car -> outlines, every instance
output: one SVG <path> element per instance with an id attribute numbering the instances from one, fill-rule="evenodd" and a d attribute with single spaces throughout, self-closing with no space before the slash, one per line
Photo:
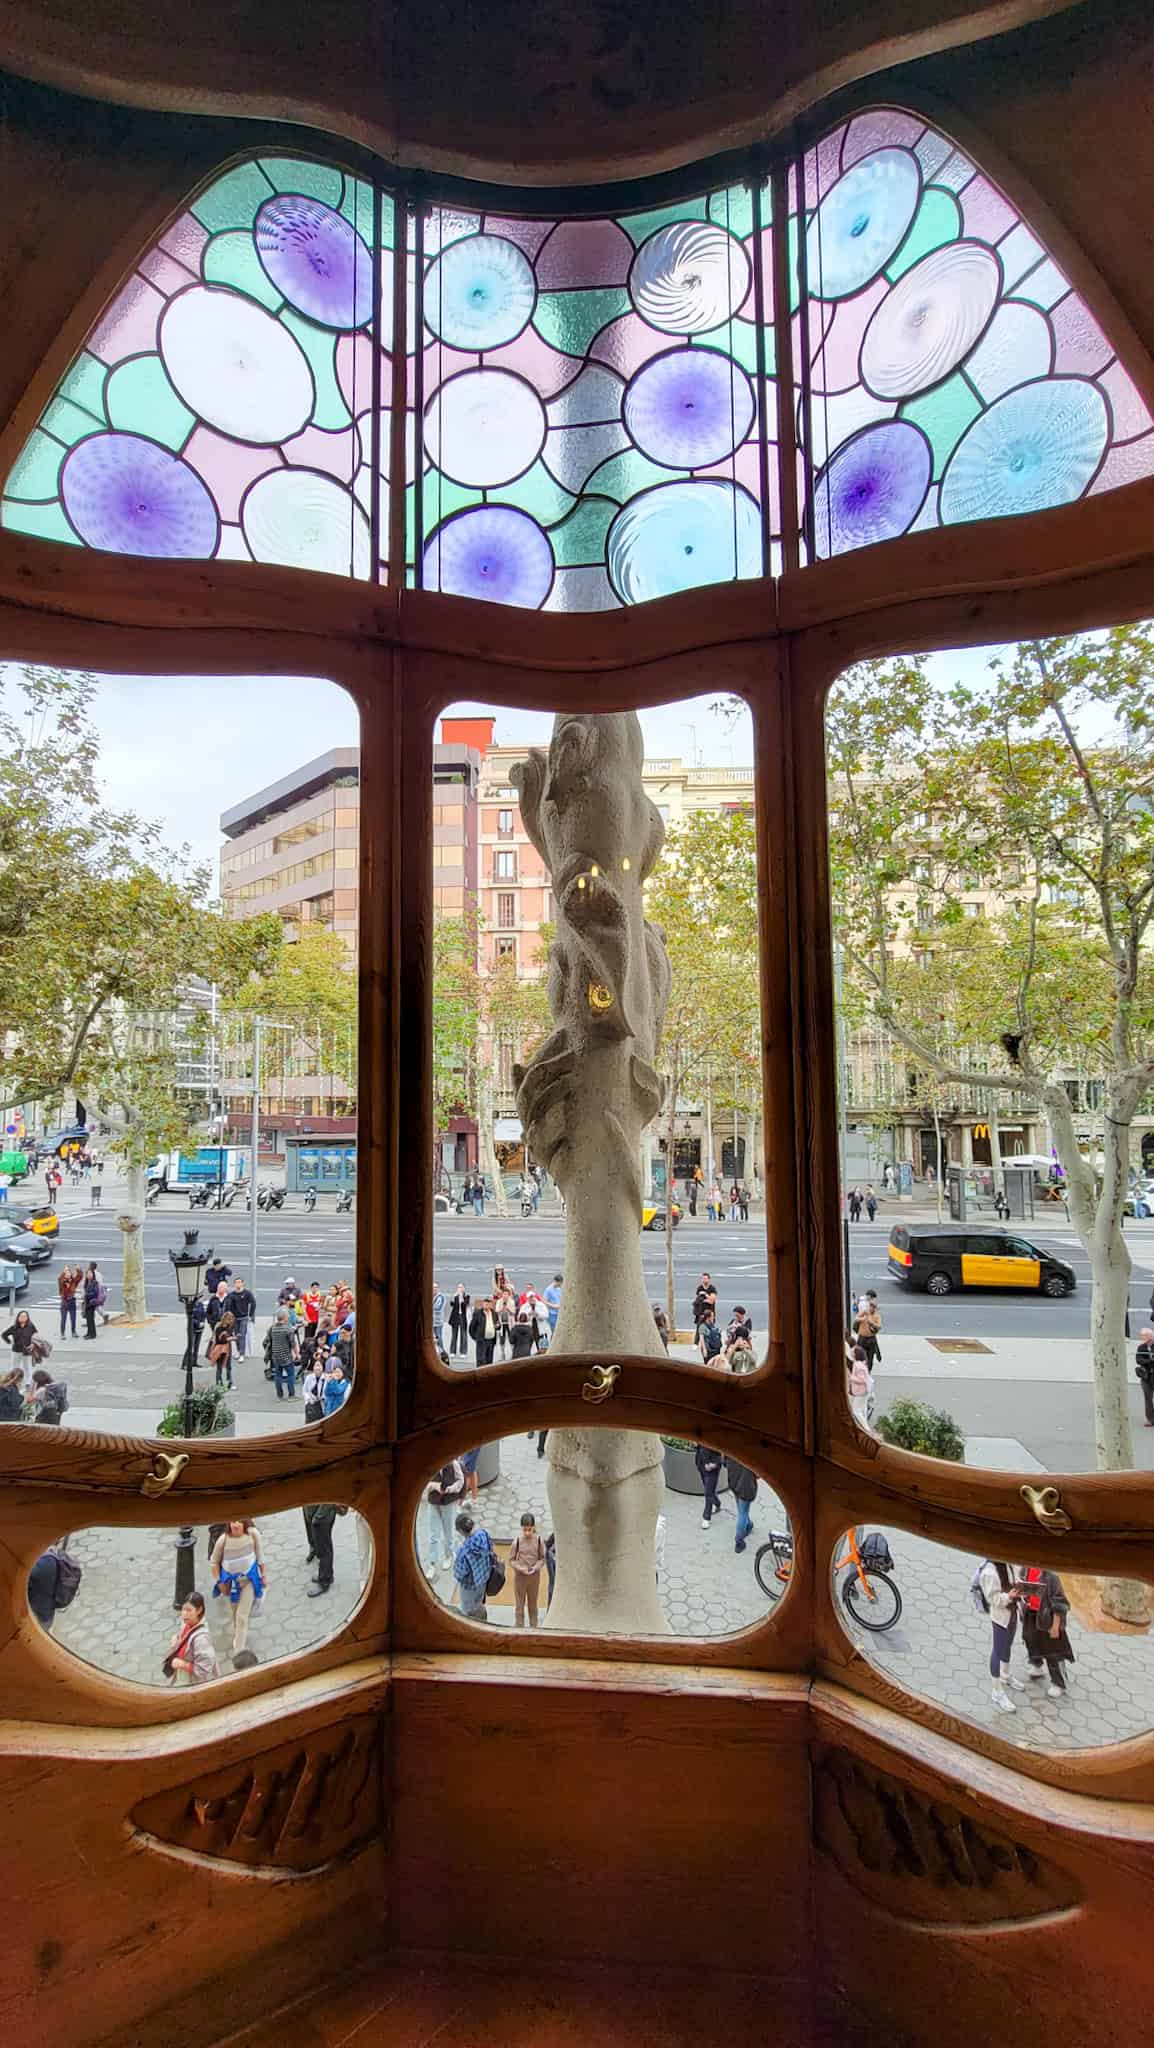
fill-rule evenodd
<path id="1" fill-rule="evenodd" d="M 19 1227 L 15 1222 L 0 1217 L 0 1258 L 8 1257 L 17 1259 L 26 1266 L 37 1266 L 51 1259 L 54 1247 L 51 1240 Z"/>
<path id="2" fill-rule="evenodd" d="M 666 1209 L 664 1204 L 647 1204 L 643 1206 L 641 1228 L 646 1231 L 665 1232 L 667 1225 Z M 674 1200 L 672 1207 L 673 1225 L 675 1229 L 679 1225 L 682 1214 L 680 1205 Z"/>
<path id="3" fill-rule="evenodd" d="M 55 1209 L 48 1205 L 29 1206 L 17 1204 L 0 1206 L 0 1220 L 6 1220 L 20 1229 L 36 1235 L 55 1239 L 58 1235 L 60 1226 L 59 1217 Z"/>
<path id="4" fill-rule="evenodd" d="M 12 1295 L 24 1291 L 29 1283 L 29 1270 L 20 1260 L 0 1257 L 0 1302 L 8 1300 Z"/>
<path id="5" fill-rule="evenodd" d="M 1072 1265 L 1010 1229 L 967 1226 L 894 1224 L 890 1232 L 887 1261 L 890 1273 L 908 1285 L 941 1297 L 963 1288 L 1003 1288 L 1041 1293 L 1050 1298 L 1061 1298 L 1075 1290 L 1078 1281 Z"/>

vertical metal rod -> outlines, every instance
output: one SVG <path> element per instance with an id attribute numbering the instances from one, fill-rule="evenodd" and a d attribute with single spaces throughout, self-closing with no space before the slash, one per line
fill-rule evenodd
<path id="1" fill-rule="evenodd" d="M 812 392 L 807 251 L 805 224 L 805 152 L 795 159 L 795 174 L 797 183 L 798 227 L 797 272 L 799 291 L 799 339 L 802 418 L 802 440 L 805 469 L 805 494 L 803 520 L 808 559 L 815 560 L 814 529 L 814 467 L 812 457 Z"/>
<path id="2" fill-rule="evenodd" d="M 394 590 L 404 589 L 406 579 L 406 497 L 407 493 L 406 450 L 408 271 L 408 211 L 401 191 L 392 198 L 393 230 L 392 367 L 389 474 L 389 525 L 388 582 Z"/>
<path id="3" fill-rule="evenodd" d="M 379 583 L 381 566 L 381 491 L 380 484 L 382 375 L 381 368 L 381 259 L 382 193 L 379 183 L 374 181 L 372 192 L 372 250 L 371 254 L 372 314 L 370 326 L 371 363 L 370 396 L 370 501 L 369 508 L 371 580 Z"/>
<path id="4" fill-rule="evenodd" d="M 789 188 L 788 165 L 782 164 L 774 169 L 771 185 L 771 205 L 777 421 L 777 438 L 783 568 L 787 572 L 799 567 L 797 444 L 789 250 Z"/>
<path id="5" fill-rule="evenodd" d="M 254 1019 L 253 1051 L 250 1185 L 251 1193 L 250 1232 L 250 1267 L 249 1286 L 255 1297 L 257 1286 L 258 1233 L 259 1211 L 257 1200 L 257 1169 L 259 1149 L 261 1066 L 262 1035 L 264 1027 L 263 1019 L 258 1016 Z"/>
<path id="6" fill-rule="evenodd" d="M 413 366 L 414 412 L 414 582 L 418 589 L 423 588 L 423 545 L 424 541 L 423 464 L 424 363 L 423 354 L 424 248 L 424 207 L 419 197 L 414 204 L 414 266 L 415 270 Z"/>
<path id="7" fill-rule="evenodd" d="M 852 1287 L 850 1265 L 850 1237 L 846 1196 L 848 1141 L 848 1123 L 846 1073 L 846 1053 L 843 1000 L 843 959 L 840 941 L 834 940 L 834 988 L 837 1058 L 838 1062 L 837 1097 L 839 1166 L 838 1190 L 842 1221 L 843 1253 L 843 1284 L 847 1329 L 852 1329 Z"/>
<path id="8" fill-rule="evenodd" d="M 758 420 L 759 487 L 762 511 L 762 575 L 771 575 L 772 520 L 769 479 L 767 400 L 767 376 L 762 196 L 764 181 L 759 171 L 750 180 L 753 220 L 753 273 Z"/>

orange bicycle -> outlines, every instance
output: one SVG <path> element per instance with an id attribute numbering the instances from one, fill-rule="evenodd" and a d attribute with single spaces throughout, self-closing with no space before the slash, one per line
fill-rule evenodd
<path id="1" fill-rule="evenodd" d="M 842 1602 L 853 1621 L 870 1632 L 883 1632 L 894 1626 L 902 1613 L 902 1596 L 890 1574 L 892 1560 L 884 1537 L 876 1534 L 860 1536 L 857 1528 L 848 1532 L 846 1552 L 833 1565 L 834 1575 L 845 1572 L 840 1587 Z M 791 1579 L 794 1550 L 791 1534 L 771 1531 L 767 1541 L 755 1553 L 754 1569 L 757 1582 L 772 1603 L 778 1601 Z"/>

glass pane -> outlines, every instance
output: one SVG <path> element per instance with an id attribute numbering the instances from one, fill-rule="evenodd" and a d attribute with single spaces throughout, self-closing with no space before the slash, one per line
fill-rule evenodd
<path id="1" fill-rule="evenodd" d="M 166 229 L 113 300 L 65 377 L 7 479 L 0 516 L 6 527 L 108 551 L 145 556 L 253 560 L 362 578 L 371 575 L 370 528 L 380 476 L 388 476 L 393 201 L 381 197 L 380 248 L 374 248 L 374 203 L 369 185 L 327 165 L 289 158 L 262 158 L 221 175 Z M 380 411 L 374 416 L 373 308 L 381 295 Z"/>
<path id="2" fill-rule="evenodd" d="M 220 1677 L 290 1656 L 333 1636 L 358 1607 L 372 1571 L 373 1549 L 368 1524 L 345 1506 L 324 1503 L 255 1518 L 241 1517 L 193 1529 L 96 1527 L 79 1530 L 45 1552 L 33 1565 L 28 1584 L 28 1602 L 38 1622 L 80 1660 L 116 1677 L 150 1687 L 205 1685 Z"/>
<path id="3" fill-rule="evenodd" d="M 1110 1615 L 1112 1581 L 1025 1562 L 990 1561 L 896 1529 L 860 1529 L 849 1533 L 835 1549 L 833 1578 L 837 1613 L 855 1648 L 890 1681 L 1019 1747 L 1049 1753 L 1125 1741 L 1148 1731 L 1153 1721 L 1149 1695 L 1154 1651 L 1146 1631 L 1122 1628 Z"/>
<path id="4" fill-rule="evenodd" d="M 803 443 L 808 432 L 813 542 L 817 556 L 834 555 L 920 529 L 1036 511 L 1109 489 L 1154 469 L 1154 430 L 1148 409 L 1086 305 L 995 185 L 920 118 L 890 108 L 855 117 L 826 136 L 804 159 L 805 215 L 802 250 L 808 289 L 805 332 L 796 334 L 802 368 L 808 343 L 808 388 L 798 409 Z"/>
<path id="5" fill-rule="evenodd" d="M 745 705 L 698 699 L 633 714 L 577 718 L 461 704 L 443 715 L 434 749 L 434 1082 L 438 1143 L 434 1320 L 445 1361 L 461 1371 L 540 1351 L 554 1336 L 570 1350 L 667 1349 L 672 1357 L 747 1372 L 764 1353 L 770 1323 L 763 1218 L 758 909 L 752 723 Z M 582 1263 L 604 1283 L 579 1323 L 562 1312 Z M 570 804 L 537 801 L 543 775 L 559 786 L 579 753 L 583 764 Z M 595 1156 L 579 1164 L 585 1134 L 600 1134 Z"/>
<path id="6" fill-rule="evenodd" d="M 534 1431 L 470 1449 L 430 1476 L 414 1533 L 419 1564 L 440 1602 L 468 1619 L 504 1628 L 558 1627 L 568 1632 L 666 1634 L 702 1637 L 736 1632 L 766 1618 L 788 1589 L 793 1549 L 788 1516 L 771 1483 L 735 1458 L 685 1440 L 620 1430 Z M 485 1590 L 494 1559 L 504 1568 L 504 1583 L 490 1595 Z"/>
<path id="7" fill-rule="evenodd" d="M 601 611 L 691 587 L 764 574 L 770 535 L 777 532 L 769 195 L 735 187 L 638 216 L 578 221 L 534 220 L 433 211 L 423 224 L 422 348 L 413 403 L 421 412 L 419 465 L 413 456 L 410 573 L 426 587 L 535 609 Z M 766 316 L 758 325 L 754 265 L 764 267 Z"/>
<path id="8" fill-rule="evenodd" d="M 865 663 L 839 678 L 826 703 L 838 1037 L 847 1343 L 861 1340 L 866 1356 L 850 1363 L 850 1396 L 857 1420 L 903 1447 L 1008 1471 L 1154 1468 L 1154 1309 L 1154 1104 L 1146 1064 L 1154 1052 L 1149 949 L 1154 840 L 1149 803 L 1154 637 L 1147 622 L 1100 634 Z"/>
<path id="9" fill-rule="evenodd" d="M 263 1434 L 340 1407 L 353 1374 L 356 1123 L 358 720 L 348 697 L 329 684 L 291 679 L 117 679 L 0 666 L 0 813 L 7 855 L 0 881 L 0 917 L 29 971 L 7 977 L 9 1097 L 0 1165 L 0 1295 L 5 1295 L 2 1418 L 131 1435 Z M 186 1282 L 193 1289 L 191 1407 L 185 1416 Z M 223 734 L 207 777 L 194 763 Z"/>

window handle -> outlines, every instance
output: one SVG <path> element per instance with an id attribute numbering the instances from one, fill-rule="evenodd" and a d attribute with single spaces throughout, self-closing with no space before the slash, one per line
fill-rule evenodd
<path id="1" fill-rule="evenodd" d="M 1054 1534 L 1069 1532 L 1073 1527 L 1072 1520 L 1061 1505 L 1059 1489 L 1052 1485 L 1038 1489 L 1024 1483 L 1020 1488 L 1020 1495 L 1026 1502 L 1043 1528 Z"/>

